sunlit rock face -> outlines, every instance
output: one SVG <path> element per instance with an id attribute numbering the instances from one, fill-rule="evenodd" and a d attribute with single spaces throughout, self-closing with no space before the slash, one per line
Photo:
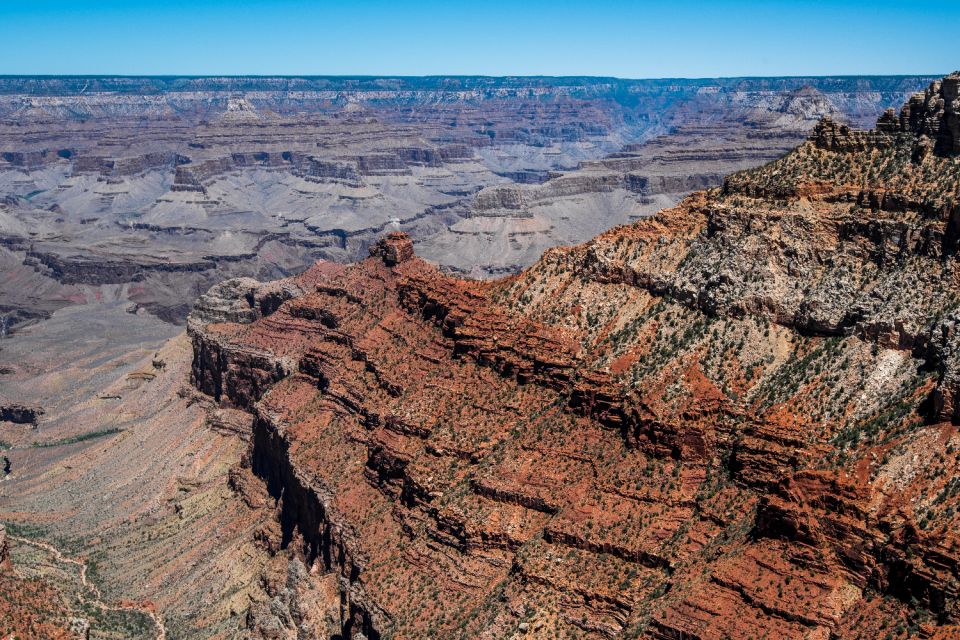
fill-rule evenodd
<path id="1" fill-rule="evenodd" d="M 729 175 L 720 188 L 699 192 L 647 219 L 612 229 L 579 246 L 551 249 L 526 270 L 501 280 L 476 281 L 453 278 L 417 256 L 409 236 L 391 232 L 355 265 L 317 264 L 291 280 L 302 293 L 251 322 L 200 323 L 192 328 L 194 385 L 252 418 L 251 467 L 278 502 L 277 546 L 301 555 L 318 576 L 337 576 L 330 602 L 342 605 L 333 621 L 345 637 L 810 638 L 906 637 L 910 627 L 926 638 L 951 638 L 960 633 L 957 473 L 960 469 L 956 358 L 959 160 L 930 137 L 950 116 L 932 100 L 921 128 L 888 129 L 889 115 L 870 133 L 822 121 L 808 140 L 775 162 Z"/>

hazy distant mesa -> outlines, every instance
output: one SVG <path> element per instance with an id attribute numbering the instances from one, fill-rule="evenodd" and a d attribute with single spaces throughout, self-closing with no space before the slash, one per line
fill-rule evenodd
<path id="1" fill-rule="evenodd" d="M 512 272 L 534 261 L 548 246 L 581 241 L 611 226 L 651 214 L 691 190 L 718 184 L 723 174 L 776 158 L 801 139 L 822 114 L 860 125 L 930 81 L 919 77 L 624 80 L 597 78 L 254 78 L 4 77 L 0 83 L 0 262 L 8 276 L 0 285 L 7 327 L 67 304 L 104 296 L 127 300 L 167 320 L 181 323 L 194 297 L 225 277 L 249 274 L 266 280 L 300 271 L 317 259 L 352 260 L 363 255 L 372 239 L 386 230 L 408 230 L 420 255 L 450 270 L 481 277 Z"/>

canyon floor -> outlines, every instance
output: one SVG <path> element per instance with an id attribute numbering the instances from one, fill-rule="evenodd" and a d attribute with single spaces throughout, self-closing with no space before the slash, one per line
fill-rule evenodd
<path id="1" fill-rule="evenodd" d="M 12 559 L 19 574 L 50 579 L 73 611 L 90 625 L 90 638 L 156 637 L 156 626 L 145 612 L 160 614 L 168 637 L 215 637 L 237 627 L 236 619 L 249 607 L 248 593 L 258 590 L 259 572 L 268 560 L 255 546 L 253 533 L 265 514 L 247 505 L 230 486 L 228 477 L 245 450 L 244 436 L 212 422 L 212 409 L 185 391 L 191 356 L 189 344 L 179 330 L 150 316 L 129 317 L 122 305 L 106 304 L 96 310 L 78 307 L 58 311 L 51 319 L 28 328 L 4 346 L 18 353 L 18 397 L 45 407 L 39 426 L 7 424 L 4 433 L 9 472 L 1 489 L 8 541 L 12 533 L 28 541 L 48 541 L 59 553 L 86 566 L 89 588 L 78 583 L 80 564 L 66 564 L 47 550 L 14 540 Z M 84 314 L 88 329 L 92 313 L 103 329 L 84 340 L 77 340 L 74 323 L 76 314 Z M 98 611 L 90 602 L 128 606 L 121 616 L 115 609 Z"/>

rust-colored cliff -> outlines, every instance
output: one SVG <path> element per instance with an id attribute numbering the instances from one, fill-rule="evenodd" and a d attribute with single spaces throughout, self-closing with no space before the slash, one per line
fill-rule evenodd
<path id="1" fill-rule="evenodd" d="M 454 280 L 415 256 L 409 237 L 391 233 L 355 266 L 319 263 L 298 278 L 269 284 L 232 280 L 208 292 L 191 317 L 194 384 L 221 402 L 250 412 L 254 425 L 250 463 L 277 501 L 279 525 L 262 536 L 270 550 L 289 549 L 311 568 L 299 580 L 327 593 L 323 623 L 292 596 L 247 617 L 249 633 L 377 638 L 854 638 L 959 637 L 960 407 L 960 287 L 956 263 L 960 230 L 960 164 L 956 124 L 958 76 L 949 76 L 909 103 L 899 117 L 886 113 L 873 132 L 858 132 L 825 120 L 803 146 L 765 167 L 729 176 L 722 189 L 699 193 L 649 219 L 610 231 L 582 246 L 551 250 L 518 277 L 487 283 Z"/>

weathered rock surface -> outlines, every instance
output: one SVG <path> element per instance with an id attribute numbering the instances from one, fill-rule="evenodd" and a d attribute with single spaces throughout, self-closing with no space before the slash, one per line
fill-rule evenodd
<path id="1" fill-rule="evenodd" d="M 372 248 L 368 260 L 349 266 L 320 263 L 292 280 L 303 293 L 254 318 L 193 324 L 194 384 L 218 400 L 253 414 L 252 464 L 279 505 L 280 544 L 297 551 L 334 590 L 331 623 L 344 637 L 437 637 L 860 638 L 953 637 L 960 629 L 960 543 L 957 539 L 960 444 L 956 415 L 957 209 L 960 167 L 949 152 L 915 153 L 927 131 L 865 134 L 836 129 L 827 121 L 802 146 L 769 165 L 729 176 L 721 189 L 699 193 L 649 219 L 614 229 L 581 246 L 553 249 L 520 275 L 493 282 L 456 281 L 414 255 L 409 237 L 393 233 Z"/>
<path id="2" fill-rule="evenodd" d="M 887 131 L 899 131 L 932 138 L 935 142 L 935 151 L 947 155 L 960 153 L 960 72 L 945 77 L 931 84 L 925 91 L 914 96 L 905 104 L 896 120 L 887 115 L 878 123 L 878 127 Z"/>

